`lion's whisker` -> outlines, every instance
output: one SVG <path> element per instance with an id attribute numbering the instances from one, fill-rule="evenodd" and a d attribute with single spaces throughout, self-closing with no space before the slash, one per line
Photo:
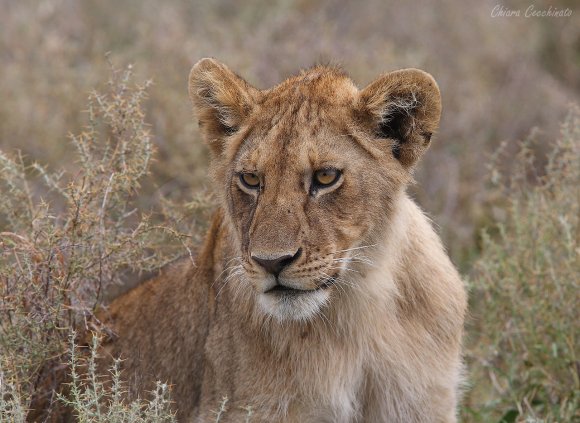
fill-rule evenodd
<path id="1" fill-rule="evenodd" d="M 335 255 L 337 253 L 354 251 L 363 249 L 376 247 L 376 244 L 370 244 L 372 245 L 367 245 L 356 247 L 351 248 L 342 250 L 339 250 L 335 251 Z"/>
<path id="2" fill-rule="evenodd" d="M 217 299 L 227 284 L 236 276 L 240 276 L 242 275 L 244 270 L 242 265 L 240 264 L 241 265 L 232 266 L 231 268 L 232 270 L 224 280 L 223 284 L 218 291 L 215 298 Z"/>
<path id="3" fill-rule="evenodd" d="M 241 258 L 240 256 L 236 256 L 229 260 L 224 264 L 224 268 L 221 273 L 217 276 L 213 282 L 212 282 L 211 286 L 212 288 L 215 284 L 225 272 L 229 271 L 232 267 L 238 266 L 241 264 L 230 266 L 228 266 L 232 261 L 237 260 L 241 262 Z"/>

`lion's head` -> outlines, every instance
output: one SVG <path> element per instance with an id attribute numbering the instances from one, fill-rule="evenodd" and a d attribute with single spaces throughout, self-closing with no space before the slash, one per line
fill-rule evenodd
<path id="1" fill-rule="evenodd" d="M 412 168 L 428 146 L 439 121 L 441 109 L 440 94 L 436 83 L 430 75 L 420 70 L 408 69 L 385 74 L 362 90 L 357 89 L 352 80 L 337 68 L 318 66 L 307 70 L 271 89 L 261 90 L 255 88 L 213 59 L 203 59 L 192 68 L 189 81 L 189 90 L 203 135 L 212 152 L 212 173 L 225 211 L 233 230 L 238 272 L 255 293 L 262 310 L 280 320 L 306 320 L 315 315 L 332 297 L 332 293 L 340 288 L 341 276 L 352 270 L 350 263 L 365 260 L 365 248 L 374 244 L 389 224 L 389 213 L 397 198 L 411 178 Z"/>

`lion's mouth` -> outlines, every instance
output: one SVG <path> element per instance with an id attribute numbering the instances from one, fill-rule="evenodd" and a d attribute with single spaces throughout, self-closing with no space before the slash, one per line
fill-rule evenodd
<path id="1" fill-rule="evenodd" d="M 337 280 L 334 278 L 326 278 L 320 285 L 313 289 L 300 289 L 291 287 L 278 283 L 274 286 L 265 292 L 266 294 L 271 293 L 285 295 L 298 295 L 310 293 L 326 289 L 333 285 Z"/>

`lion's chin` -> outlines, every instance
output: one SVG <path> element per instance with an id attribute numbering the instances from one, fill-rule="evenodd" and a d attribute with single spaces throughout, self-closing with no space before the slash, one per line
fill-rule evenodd
<path id="1" fill-rule="evenodd" d="M 306 291 L 300 292 L 295 290 L 289 291 L 277 291 L 259 294 L 258 303 L 263 312 L 280 322 L 295 321 L 307 321 L 313 319 L 328 302 L 330 298 L 330 294 L 327 289 L 320 289 L 316 290 Z"/>

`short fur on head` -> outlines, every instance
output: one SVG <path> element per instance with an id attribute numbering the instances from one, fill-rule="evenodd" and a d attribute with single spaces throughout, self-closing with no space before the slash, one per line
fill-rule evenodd
<path id="1" fill-rule="evenodd" d="M 279 281 L 284 285 L 299 288 L 315 289 L 337 276 L 349 256 L 345 251 L 373 241 L 375 233 L 382 233 L 394 201 L 410 178 L 410 170 L 425 150 L 438 124 L 441 111 L 440 94 L 434 79 L 424 72 L 412 69 L 389 73 L 381 77 L 360 92 L 346 74 L 335 68 L 319 66 L 310 69 L 270 90 L 258 91 L 223 65 L 210 58 L 195 64 L 190 74 L 189 91 L 204 137 L 212 150 L 215 181 L 240 246 L 239 253 L 244 272 L 259 293 L 265 292 Z M 259 301 L 265 310 L 280 320 L 308 318 L 329 300 L 329 290 L 321 290 L 303 298 L 278 298 L 272 295 L 259 295 Z M 279 276 L 265 274 L 250 256 L 254 255 L 267 257 L 293 255 L 300 250 L 302 256 Z M 340 170 L 340 180 L 330 188 L 312 191 L 312 177 L 316 171 L 325 168 Z M 256 190 L 246 190 L 237 179 L 244 173 L 257 174 L 263 186 Z M 362 203 L 364 198 L 377 200 L 370 203 Z M 294 308 L 289 301 L 304 304 Z M 349 212 L 339 212 L 347 204 Z M 369 223 L 369 216 L 375 216 L 373 224 Z"/>
<path id="2" fill-rule="evenodd" d="M 427 218 L 405 193 L 414 167 L 427 148 L 438 125 L 441 111 L 440 93 L 434 79 L 422 70 L 410 69 L 386 73 L 361 91 L 339 68 L 314 66 L 268 90 L 257 90 L 215 59 L 203 59 L 194 66 L 189 76 L 189 92 L 202 134 L 212 154 L 211 173 L 221 204 L 194 266 L 184 261 L 119 298 L 111 305 L 109 319 L 119 337 L 107 347 L 112 356 L 125 356 L 125 373 L 148 380 L 162 379 L 174 383 L 176 404 L 181 421 L 209 422 L 223 395 L 230 399 L 224 422 L 244 421 L 243 407 L 253 407 L 253 422 L 454 422 L 461 368 L 461 338 L 466 302 L 464 287 Z M 134 393 L 144 392 L 148 385 L 133 382 Z"/>

